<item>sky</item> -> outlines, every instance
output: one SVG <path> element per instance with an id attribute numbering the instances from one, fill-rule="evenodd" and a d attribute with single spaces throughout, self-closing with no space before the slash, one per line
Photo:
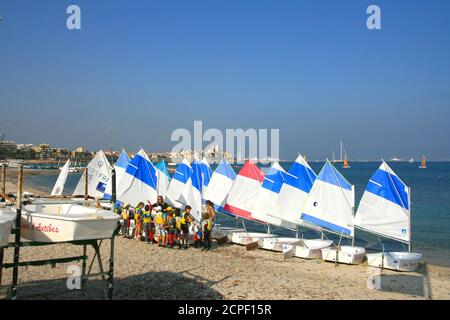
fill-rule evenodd
<path id="1" fill-rule="evenodd" d="M 235 0 L 61 1 L 1 0 L 0 8 L 0 130 L 17 143 L 49 143 L 54 146 L 71 147 L 84 146 L 91 150 L 109 149 L 108 126 L 112 128 L 113 149 L 124 147 L 132 153 L 142 146 L 147 152 L 168 151 L 177 143 L 170 141 L 172 131 L 178 128 L 193 130 L 193 120 L 202 120 L 204 128 L 233 129 L 280 129 L 280 158 L 293 160 L 299 152 L 314 160 L 331 157 L 332 148 L 338 154 L 339 140 L 343 140 L 350 159 L 375 159 L 397 157 L 421 157 L 423 153 L 430 159 L 450 159 L 450 1 L 401 0 L 391 1 L 372 0 L 320 1 Z M 367 8 L 371 3 L 381 7 L 381 31 L 366 28 Z M 68 30 L 66 7 L 76 3 L 81 9 L 81 30 Z"/>

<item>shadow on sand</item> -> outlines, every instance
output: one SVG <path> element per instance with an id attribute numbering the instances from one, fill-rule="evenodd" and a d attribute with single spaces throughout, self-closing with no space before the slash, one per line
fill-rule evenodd
<path id="1" fill-rule="evenodd" d="M 214 284 L 224 280 L 225 278 L 218 281 L 211 281 L 195 275 L 190 274 L 190 270 L 178 273 L 165 271 L 161 272 L 149 272 L 124 278 L 116 278 L 114 282 L 114 299 L 140 300 L 145 299 L 223 299 L 222 295 L 210 287 Z M 24 283 L 19 285 L 18 290 L 18 299 L 43 299 L 47 300 L 52 299 L 105 299 L 105 289 L 106 283 L 100 279 L 89 279 L 86 283 L 86 288 L 84 291 L 80 290 L 68 290 L 66 283 L 67 279 L 43 280 Z M 7 288 L 8 292 L 9 297 L 9 288 Z"/>
<path id="2" fill-rule="evenodd" d="M 426 299 L 431 299 L 432 297 L 431 283 L 430 283 L 427 264 L 421 264 L 419 268 L 416 273 L 412 274 L 407 273 L 385 274 L 381 275 L 380 291 L 395 292 L 416 296 L 422 297 Z"/>

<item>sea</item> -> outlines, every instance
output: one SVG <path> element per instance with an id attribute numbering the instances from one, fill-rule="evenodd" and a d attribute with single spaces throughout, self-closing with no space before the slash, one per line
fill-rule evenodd
<path id="1" fill-rule="evenodd" d="M 427 162 L 428 169 L 419 169 L 419 163 L 397 162 L 389 162 L 391 167 L 403 181 L 407 185 L 411 188 L 411 204 L 412 252 L 422 253 L 424 261 L 439 265 L 450 266 L 450 162 Z M 359 203 L 368 181 L 380 164 L 379 162 L 352 162 L 349 169 L 343 169 L 341 163 L 334 164 L 337 168 L 355 188 L 356 196 L 356 208 Z M 387 239 L 381 238 L 360 230 L 355 230 L 356 245 L 365 247 L 369 252 L 383 249 L 401 251 L 407 250 L 406 245 Z M 58 176 L 58 172 L 54 170 L 54 174 L 48 173 L 44 175 L 31 175 L 25 178 L 25 183 L 44 191 L 50 192 Z M 64 194 L 71 194 L 81 176 L 81 173 L 70 173 L 65 186 Z M 218 215 L 217 223 L 225 226 L 242 227 L 242 222 L 225 215 Z M 250 231 L 266 231 L 266 226 L 250 221 L 245 221 L 245 227 Z M 273 227 L 272 232 L 281 236 L 295 236 L 294 231 Z M 306 229 L 300 229 L 300 237 L 309 238 L 318 238 L 318 234 L 314 231 L 310 231 Z M 346 239 L 339 239 L 337 235 L 325 234 L 325 236 L 337 243 L 341 241 L 342 245 L 351 243 Z M 324 162 L 309 162 L 312 169 L 318 174 Z M 286 170 L 290 168 L 291 162 L 280 162 L 281 166 Z M 240 168 L 239 164 L 232 167 L 238 172 Z M 261 166 L 264 171 L 269 166 Z M 212 169 L 216 168 L 213 164 Z"/>

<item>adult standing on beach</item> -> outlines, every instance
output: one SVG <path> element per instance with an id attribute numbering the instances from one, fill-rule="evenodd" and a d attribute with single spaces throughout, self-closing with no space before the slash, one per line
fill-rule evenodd
<path id="1" fill-rule="evenodd" d="M 153 204 L 152 205 L 153 210 L 157 211 L 155 212 L 162 211 L 160 212 L 165 212 L 168 206 L 168 204 L 164 202 L 162 195 L 157 197 L 157 202 Z"/>

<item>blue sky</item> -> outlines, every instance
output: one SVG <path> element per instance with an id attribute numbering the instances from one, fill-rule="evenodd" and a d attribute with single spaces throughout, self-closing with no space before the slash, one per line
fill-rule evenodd
<path id="1" fill-rule="evenodd" d="M 419 157 L 424 154 L 433 159 L 450 159 L 450 5 L 450 1 L 378 1 L 287 1 L 238 0 L 80 1 L 31 1 L 3 0 L 0 4 L 0 109 L 0 129 L 6 131 L 7 137 L 21 143 L 47 142 L 56 146 L 85 146 L 92 150 L 108 147 L 107 127 L 112 126 L 114 148 L 123 146 L 134 152 L 141 145 L 148 151 L 171 150 L 170 133 L 177 128 L 193 129 L 193 120 L 203 120 L 205 128 L 280 128 L 280 157 L 293 160 L 299 151 L 311 158 L 329 158 L 332 148 L 338 153 L 338 141 L 342 139 L 351 158 Z M 372 31 L 366 28 L 366 9 L 370 3 L 380 5 L 382 15 L 382 30 Z M 70 31 L 66 28 L 66 8 L 70 3 L 81 6 L 82 30 Z"/>

